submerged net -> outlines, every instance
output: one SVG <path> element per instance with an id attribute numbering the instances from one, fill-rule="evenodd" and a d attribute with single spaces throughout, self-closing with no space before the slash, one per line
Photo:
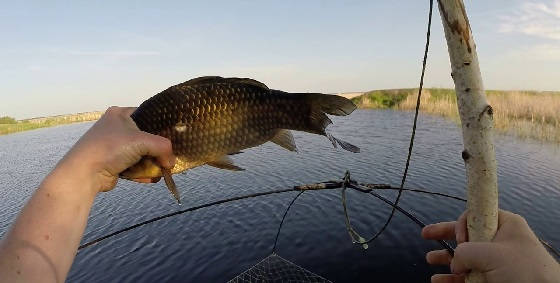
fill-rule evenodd
<path id="1" fill-rule="evenodd" d="M 229 281 L 230 282 L 238 283 L 243 282 L 332 282 L 285 259 L 274 253 L 273 253 L 250 268 Z"/>

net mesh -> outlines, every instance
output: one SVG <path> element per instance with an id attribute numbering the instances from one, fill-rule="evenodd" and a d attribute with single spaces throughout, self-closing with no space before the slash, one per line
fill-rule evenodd
<path id="1" fill-rule="evenodd" d="M 258 263 L 229 281 L 237 283 L 240 282 L 332 282 L 305 269 L 273 253 Z"/>

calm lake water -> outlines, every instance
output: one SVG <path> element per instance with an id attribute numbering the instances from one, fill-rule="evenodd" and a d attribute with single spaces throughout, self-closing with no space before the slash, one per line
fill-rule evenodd
<path id="1" fill-rule="evenodd" d="M 182 194 L 183 206 L 177 206 L 163 183 L 144 185 L 121 180 L 114 191 L 98 195 L 90 216 L 83 242 L 151 218 L 193 206 L 226 198 L 339 178 L 349 169 L 353 178 L 361 182 L 399 184 L 404 167 L 413 115 L 407 112 L 360 110 L 348 117 L 332 119 L 336 122 L 329 130 L 335 135 L 362 148 L 361 153 L 355 154 L 334 148 L 325 137 L 302 133 L 295 133 L 299 153 L 288 152 L 273 144 L 251 149 L 233 157 L 237 165 L 247 170 L 242 172 L 231 172 L 204 166 L 176 176 L 175 180 Z M 296 193 L 291 192 L 243 200 L 202 209 L 143 226 L 80 251 L 69 274 L 68 282 L 160 282 L 224 282 L 244 271 L 271 253 L 278 226 L 287 206 Z M 439 247 L 437 243 L 423 240 L 418 226 L 399 212 L 386 231 L 366 251 L 351 243 L 345 228 L 339 189 L 304 193 L 293 205 L 284 223 L 278 242 L 277 254 L 309 270 L 335 282 L 428 282 L 432 273 L 446 269 L 431 267 L 425 263 L 425 252 Z M 539 236 L 560 249 L 560 146 L 497 136 L 496 149 L 499 168 L 500 207 L 524 215 Z M 83 123 L 31 131 L 0 137 L 0 236 L 4 233 L 42 179 L 70 147 L 93 124 Z M 421 115 L 408 179 L 406 187 L 425 189 L 464 197 L 465 182 L 460 129 L 453 123 L 438 117 Z M 464 203 L 453 200 L 405 191 L 400 205 L 428 223 L 455 219 L 464 209 Z M 377 199 L 354 191 L 348 191 L 348 205 L 353 224 L 360 233 L 369 237 L 381 227 L 391 208 Z M 395 192 L 380 192 L 394 200 Z"/>

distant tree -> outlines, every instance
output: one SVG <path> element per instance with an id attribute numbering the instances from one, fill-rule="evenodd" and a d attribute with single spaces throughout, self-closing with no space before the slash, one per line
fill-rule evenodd
<path id="1" fill-rule="evenodd" d="M 14 118 L 7 116 L 2 116 L 4 117 L 0 117 L 0 124 L 16 124 L 17 122 Z"/>

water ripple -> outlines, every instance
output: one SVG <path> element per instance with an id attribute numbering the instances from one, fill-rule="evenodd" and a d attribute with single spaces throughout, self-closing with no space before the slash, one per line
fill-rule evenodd
<path id="1" fill-rule="evenodd" d="M 406 158 L 413 114 L 409 112 L 379 111 L 357 111 L 349 117 L 334 117 L 330 133 L 362 148 L 361 154 L 353 154 L 334 148 L 325 137 L 302 133 L 294 133 L 299 153 L 290 152 L 270 143 L 234 156 L 235 163 L 247 170 L 242 172 L 231 172 L 209 167 L 198 167 L 174 178 L 182 194 L 184 205 L 179 208 L 162 183 L 146 185 L 120 180 L 115 190 L 97 197 L 90 215 L 84 238 L 90 240 L 133 224 L 188 207 L 235 196 L 339 178 L 349 169 L 355 179 L 365 182 L 399 185 Z M 229 280 L 271 253 L 280 220 L 295 193 L 287 193 L 228 203 L 184 214 L 147 225 L 115 237 L 79 252 L 68 278 L 69 282 L 96 281 L 141 282 L 163 281 L 218 282 Z M 384 234 L 365 251 L 351 244 L 344 222 L 339 189 L 304 193 L 293 206 L 285 221 L 278 242 L 277 252 L 284 257 L 334 281 L 368 282 L 370 278 L 391 278 L 395 281 L 427 281 L 432 273 L 444 269 L 427 266 L 424 259 L 425 252 L 438 247 L 436 243 L 419 238 L 420 228 L 399 213 Z M 501 207 L 523 214 L 538 235 L 560 248 L 560 209 L 560 150 L 556 146 L 517 140 L 510 137 L 497 136 L 496 141 Z M 44 177 L 91 123 L 83 123 L 21 133 L 0 137 L 0 197 L 3 208 L 0 212 L 0 234 L 4 233 L 23 205 Z M 434 116 L 421 115 L 406 187 L 417 188 L 464 196 L 465 180 L 460 129 L 453 123 Z M 400 205 L 427 223 L 454 219 L 463 211 L 465 203 L 458 201 L 405 191 Z M 380 229 L 391 208 L 373 197 L 349 190 L 348 205 L 352 223 L 362 235 L 369 237 Z M 396 191 L 381 191 L 383 196 L 394 200 Z"/>

